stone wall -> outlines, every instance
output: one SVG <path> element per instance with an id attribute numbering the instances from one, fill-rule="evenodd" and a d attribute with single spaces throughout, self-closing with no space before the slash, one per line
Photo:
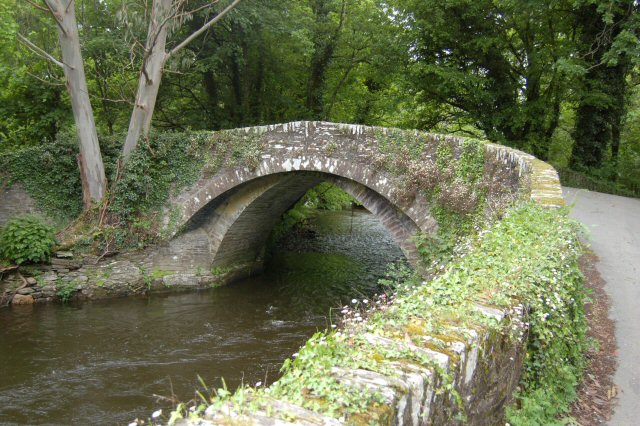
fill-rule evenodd
<path id="1" fill-rule="evenodd" d="M 39 214 L 41 213 L 37 207 L 35 202 L 31 196 L 18 184 L 13 184 L 12 186 L 6 187 L 0 186 L 0 226 L 2 226 L 12 217 L 24 214 Z"/>
<path id="2" fill-rule="evenodd" d="M 367 425 L 471 425 L 488 426 L 504 424 L 504 408 L 512 399 L 512 395 L 518 384 L 525 351 L 526 333 L 522 323 L 524 313 L 521 307 L 505 312 L 478 305 L 478 311 L 494 320 L 508 325 L 508 333 L 497 332 L 478 327 L 467 329 L 452 327 L 448 336 L 431 337 L 430 342 L 441 344 L 442 349 L 430 349 L 436 345 L 418 347 L 404 339 L 392 339 L 369 333 L 363 336 L 373 348 L 390 348 L 395 352 L 406 350 L 417 353 L 422 357 L 431 359 L 430 363 L 392 360 L 382 361 L 392 372 L 382 373 L 361 369 L 332 368 L 330 372 L 344 388 L 339 391 L 345 393 L 363 390 L 381 393 L 384 403 L 375 404 L 360 414 L 345 415 L 338 418 L 322 414 L 322 410 L 312 411 L 290 403 L 263 396 L 252 398 L 250 393 L 241 403 L 231 402 L 209 407 L 200 419 L 179 421 L 176 425 L 334 425 L 338 424 Z M 516 339 L 509 337 L 519 331 L 521 337 Z M 445 388 L 445 382 L 451 381 L 451 388 Z"/>
<path id="3" fill-rule="evenodd" d="M 240 404 L 236 398 L 225 402 L 220 406 L 211 406 L 200 416 L 175 423 L 185 425 L 249 424 L 254 425 L 334 425 L 338 424 L 429 425 L 493 425 L 504 424 L 504 409 L 511 402 L 521 374 L 527 337 L 526 308 L 516 304 L 507 310 L 476 304 L 475 313 L 495 323 L 491 327 L 482 325 L 483 321 L 469 320 L 473 327 L 459 327 L 454 324 L 465 321 L 458 319 L 439 334 L 423 335 L 424 346 L 417 346 L 408 337 L 386 338 L 383 330 L 365 331 L 337 344 L 354 345 L 357 340 L 366 340 L 376 353 L 385 353 L 384 348 L 392 348 L 394 353 L 416 353 L 429 362 L 401 361 L 396 359 L 380 360 L 380 364 L 390 366 L 392 372 L 382 373 L 368 370 L 332 368 L 329 374 L 336 378 L 343 388 L 340 392 L 348 393 L 364 389 L 380 393 L 385 403 L 372 405 L 361 414 L 337 417 L 323 414 L 322 403 L 313 411 L 269 397 L 269 393 L 256 393 L 257 397 L 247 390 Z M 552 208 L 564 206 L 557 174 L 549 165 L 518 151 L 495 145 L 488 145 L 486 155 L 493 155 L 523 179 L 527 187 L 528 198 L 539 204 Z"/>
<path id="4" fill-rule="evenodd" d="M 368 202 L 374 211 L 378 202 L 379 214 L 398 219 L 398 226 L 414 225 L 419 229 L 433 229 L 434 223 L 428 204 L 418 197 L 408 201 L 399 198 L 390 178 L 372 171 L 361 138 L 371 137 L 371 131 L 364 127 L 302 122 L 247 130 L 264 132 L 274 151 L 266 151 L 258 168 L 223 169 L 216 175 L 202 180 L 171 202 L 179 208 L 179 219 L 189 230 L 165 245 L 119 259 L 68 259 L 64 253 L 26 278 L 11 270 L 0 303 L 31 303 L 65 297 L 99 297 L 143 293 L 151 289 L 191 288 L 220 283 L 223 278 L 202 267 L 200 262 L 210 262 L 217 254 L 210 248 L 231 246 L 241 240 L 257 238 L 257 234 L 244 234 L 246 228 L 258 224 L 252 220 L 279 200 L 278 212 L 317 181 L 320 172 L 338 177 L 337 183 Z M 478 304 L 475 308 L 479 314 L 497 323 L 499 327 L 488 327 L 479 322 L 473 327 L 460 327 L 452 324 L 439 335 L 423 335 L 425 345 L 417 346 L 405 337 L 391 338 L 366 332 L 360 336 L 372 347 L 416 354 L 430 362 L 379 360 L 394 372 L 386 374 L 367 370 L 333 368 L 329 373 L 347 389 L 372 389 L 383 396 L 385 402 L 347 420 L 353 424 L 387 424 L 391 425 L 452 424 L 495 425 L 503 421 L 505 405 L 509 403 L 520 377 L 526 340 L 526 308 L 516 305 L 505 311 Z M 563 204 L 557 175 L 551 167 L 527 154 L 498 145 L 486 144 L 485 176 L 493 185 L 489 196 L 501 197 L 505 187 L 519 189 L 536 202 L 553 208 Z M 230 402 L 220 407 L 210 407 L 200 419 L 184 420 L 183 424 L 329 425 L 342 423 L 339 419 L 284 402 L 264 397 L 241 405 Z M 343 159 L 332 157 L 326 148 L 335 138 L 344 142 Z M 298 181 L 283 176 L 291 171 L 305 172 Z M 245 274 L 247 268 L 225 270 L 224 275 Z M 252 257 L 243 260 L 254 267 L 260 251 L 253 251 Z M 187 248 L 191 250 L 189 262 L 181 255 Z"/>

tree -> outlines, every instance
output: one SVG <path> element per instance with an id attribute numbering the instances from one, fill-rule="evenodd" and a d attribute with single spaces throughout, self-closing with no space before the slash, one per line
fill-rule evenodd
<path id="1" fill-rule="evenodd" d="M 310 0 L 310 4 L 313 15 L 312 34 L 311 39 L 313 46 L 310 64 L 310 69 L 307 87 L 306 106 L 313 119 L 322 119 L 324 107 L 323 97 L 325 86 L 326 75 L 342 32 L 347 5 L 347 0 L 338 1 L 332 0 Z"/>
<path id="2" fill-rule="evenodd" d="M 70 115 L 71 109 L 64 96 L 63 70 L 54 64 L 25 53 L 15 41 L 19 25 L 15 17 L 17 5 L 15 1 L 0 1 L 0 83 L 0 136 L 2 140 L 0 150 L 10 150 L 27 142 L 31 144 L 55 140 L 60 124 L 72 121 Z M 57 34 L 53 37 L 38 31 L 38 45 L 51 46 L 57 43 Z M 32 19 L 31 26 L 38 29 L 48 26 L 49 22 L 44 23 L 37 19 Z"/>
<path id="3" fill-rule="evenodd" d="M 180 43 L 167 52 L 166 48 L 167 28 L 168 23 L 182 14 L 187 0 L 154 0 L 151 15 L 142 66 L 140 73 L 137 93 L 126 140 L 123 149 L 124 158 L 127 159 L 135 148 L 140 137 L 148 135 L 164 67 L 168 59 L 221 19 L 237 5 L 242 0 L 234 0 L 228 6 Z"/>
<path id="4" fill-rule="evenodd" d="M 93 113 L 88 90 L 80 46 L 79 36 L 75 13 L 74 0 L 44 0 L 44 4 L 57 24 L 62 57 L 62 62 L 38 47 L 22 34 L 17 34 L 18 39 L 34 51 L 63 69 L 65 76 L 67 89 L 70 97 L 79 144 L 80 151 L 78 160 L 83 190 L 83 200 L 86 207 L 103 199 L 106 191 L 106 177 L 102 160 Z"/>
<path id="5" fill-rule="evenodd" d="M 63 69 L 65 74 L 67 88 L 71 101 L 80 146 L 79 163 L 83 186 L 83 199 L 86 207 L 102 200 L 106 191 L 106 180 L 88 88 L 75 13 L 75 0 L 43 0 L 44 6 L 33 4 L 37 9 L 49 13 L 57 24 L 62 57 L 61 62 L 48 52 L 42 49 L 21 33 L 17 34 L 18 40 L 34 52 Z M 131 117 L 127 137 L 123 146 L 123 158 L 128 158 L 140 139 L 148 134 L 165 63 L 173 55 L 221 19 L 241 1 L 233 0 L 230 4 L 168 52 L 166 50 L 167 28 L 169 24 L 180 25 L 180 20 L 191 13 L 184 10 L 189 0 L 154 0 L 152 5 L 135 103 Z M 210 8 L 217 0 L 204 5 Z"/>
<path id="6" fill-rule="evenodd" d="M 585 71 L 579 87 L 574 134 L 575 143 L 572 150 L 571 167 L 577 170 L 602 167 L 605 155 L 610 146 L 612 161 L 617 161 L 620 143 L 622 124 L 625 108 L 626 79 L 633 63 L 638 57 L 638 44 L 636 23 L 638 4 L 632 0 L 610 0 L 597 3 L 589 1 L 580 2 L 576 11 L 576 30 L 578 34 L 578 49 L 581 65 Z"/>
<path id="7" fill-rule="evenodd" d="M 568 27 L 566 5 L 560 2 L 517 0 L 454 0 L 443 2 L 432 0 L 396 1 L 396 25 L 411 35 L 406 49 L 411 52 L 413 92 L 427 108 L 417 124 L 421 127 L 432 128 L 443 122 L 453 124 L 457 122 L 479 128 L 491 139 L 531 151 L 541 158 L 546 158 L 549 141 L 557 125 L 560 106 L 565 83 L 559 62 L 571 48 L 566 36 Z"/>

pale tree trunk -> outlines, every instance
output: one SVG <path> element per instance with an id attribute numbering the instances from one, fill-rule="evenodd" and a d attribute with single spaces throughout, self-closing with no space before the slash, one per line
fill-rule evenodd
<path id="1" fill-rule="evenodd" d="M 80 48 L 80 43 L 74 8 L 74 0 L 46 0 L 46 3 L 58 24 L 59 38 L 62 54 L 62 60 L 66 83 L 72 106 L 77 131 L 80 152 L 78 160 L 81 176 L 83 191 L 83 200 L 86 209 L 95 202 L 99 202 L 103 200 L 106 188 L 106 178 L 89 96 Z"/>
<path id="2" fill-rule="evenodd" d="M 152 13 L 148 31 L 143 62 L 133 111 L 131 117 L 128 131 L 123 150 L 123 155 L 126 160 L 136 146 L 141 135 L 148 135 L 159 89 L 164 65 L 167 55 L 165 50 L 166 46 L 167 30 L 166 20 L 170 11 L 173 0 L 154 0 Z"/>
<path id="3" fill-rule="evenodd" d="M 185 0 L 153 0 L 153 8 L 145 48 L 145 55 L 140 75 L 134 108 L 132 113 L 127 136 L 123 149 L 123 155 L 125 162 L 129 157 L 136 146 L 140 137 L 147 137 L 150 129 L 153 114 L 162 76 L 163 68 L 167 60 L 174 54 L 200 35 L 230 12 L 242 0 L 233 0 L 228 6 L 180 43 L 170 51 L 166 52 L 167 25 L 172 18 L 171 14 L 177 11 L 179 3 Z M 218 3 L 215 1 L 210 4 Z"/>

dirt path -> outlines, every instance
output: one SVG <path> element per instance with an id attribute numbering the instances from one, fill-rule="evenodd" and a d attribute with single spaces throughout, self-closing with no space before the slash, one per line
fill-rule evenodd
<path id="1" fill-rule="evenodd" d="M 590 232 L 591 249 L 600 257 L 596 267 L 606 282 L 605 288 L 610 297 L 611 305 L 610 316 L 616 323 L 616 337 L 618 345 L 618 367 L 613 380 L 619 387 L 621 392 L 610 426 L 628 426 L 640 424 L 640 200 L 569 188 L 562 188 L 568 204 L 575 204 L 570 215 L 587 225 Z"/>

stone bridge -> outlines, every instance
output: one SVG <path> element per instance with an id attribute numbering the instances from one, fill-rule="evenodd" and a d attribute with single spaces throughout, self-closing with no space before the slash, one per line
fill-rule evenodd
<path id="1" fill-rule="evenodd" d="M 418 232 L 433 233 L 439 227 L 431 212 L 432 206 L 424 192 L 415 191 L 407 197 L 405 181 L 411 176 L 391 174 L 380 165 L 383 145 L 393 143 L 393 137 L 423 137 L 427 144 L 420 160 L 435 167 L 438 145 L 451 145 L 454 157 L 462 155 L 464 141 L 458 138 L 361 126 L 318 122 L 295 122 L 283 124 L 234 130 L 239 138 L 251 137 L 259 139 L 260 152 L 252 162 L 243 161 L 238 164 L 224 166 L 212 174 L 204 173 L 200 180 L 172 199 L 165 211 L 165 225 L 169 234 L 183 230 L 162 248 L 156 250 L 143 261 L 146 267 L 181 273 L 167 279 L 190 280 L 196 270 L 223 270 L 229 281 L 261 271 L 264 262 L 266 242 L 271 231 L 282 215 L 311 188 L 324 181 L 330 182 L 344 190 L 380 219 L 411 263 L 416 264 L 417 255 L 414 237 Z M 504 147 L 485 143 L 484 176 L 491 200 L 518 192 L 526 166 L 521 156 Z"/>
<path id="2" fill-rule="evenodd" d="M 550 166 L 525 153 L 502 146 L 416 132 L 317 122 L 298 122 L 232 131 L 239 143 L 248 138 L 256 149 L 250 156 L 229 157 L 223 167 L 205 168 L 198 181 L 171 199 L 164 211 L 165 234 L 171 237 L 163 246 L 90 265 L 73 265 L 76 261 L 60 259 L 42 275 L 41 301 L 54 300 L 58 283 L 75 285 L 79 297 L 102 297 L 145 292 L 150 288 L 205 286 L 213 281 L 229 281 L 262 270 L 268 235 L 282 214 L 310 188 L 325 180 L 340 186 L 380 218 L 410 261 L 418 261 L 413 236 L 418 232 L 432 233 L 438 229 L 438 210 L 445 204 L 461 211 L 469 208 L 477 192 L 482 192 L 484 203 L 477 208 L 489 215 L 501 205 L 517 199 L 555 207 L 564 204 L 556 172 Z M 332 368 L 326 373 L 335 378 L 345 392 L 366 390 L 380 393 L 385 402 L 355 419 L 355 424 L 381 424 L 379 413 L 384 412 L 384 424 L 464 424 L 459 415 L 466 414 L 466 424 L 491 425 L 503 422 L 505 407 L 517 386 L 525 352 L 527 311 L 516 299 L 510 308 L 487 306 L 485 293 L 469 296 L 473 309 L 465 313 L 471 322 L 446 316 L 438 333 L 419 328 L 426 346 L 418 348 L 413 341 L 384 324 L 360 337 L 377 354 L 420 353 L 425 362 L 399 360 L 392 356 L 378 362 L 394 368 L 379 372 L 356 368 Z M 291 425 L 341 424 L 338 420 L 280 400 L 255 401 L 256 412 L 246 413 L 227 403 L 222 413 L 207 409 L 206 419 L 181 424 L 204 425 L 222 424 Z M 27 195 L 17 187 L 1 189 L 0 222 L 22 210 L 34 208 Z M 443 391 L 445 380 L 455 392 Z M 433 305 L 424 306 L 423 313 L 432 311 Z M 411 152 L 410 146 L 419 146 L 420 152 Z M 224 271 L 221 277 L 211 271 Z M 490 319 L 481 322 L 477 315 Z M 351 347 L 351 341 L 339 343 Z M 468 174 L 470 164 L 475 171 Z"/>

